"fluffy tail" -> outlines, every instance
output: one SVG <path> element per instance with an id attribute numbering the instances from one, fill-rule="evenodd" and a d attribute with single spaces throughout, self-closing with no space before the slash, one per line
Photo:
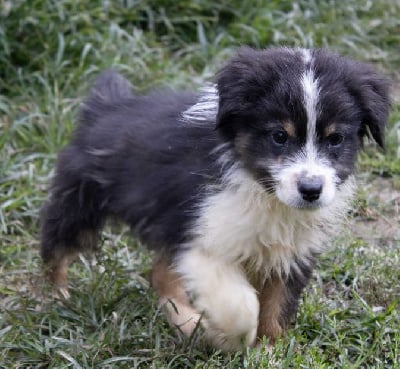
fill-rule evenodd
<path id="1" fill-rule="evenodd" d="M 93 85 L 86 100 L 82 105 L 80 113 L 81 122 L 88 123 L 95 121 L 98 117 L 102 116 L 104 111 L 109 109 L 110 106 L 114 106 L 119 104 L 124 100 L 133 97 L 131 90 L 131 84 L 120 74 L 113 70 L 105 70 L 98 76 Z"/>

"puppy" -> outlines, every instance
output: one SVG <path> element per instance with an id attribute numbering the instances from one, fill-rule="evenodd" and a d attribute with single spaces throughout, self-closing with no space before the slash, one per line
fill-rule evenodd
<path id="1" fill-rule="evenodd" d="M 297 308 L 300 295 L 310 278 L 316 259 L 345 216 L 354 192 L 353 172 L 357 153 L 365 136 L 371 136 L 379 146 L 384 146 L 384 132 L 389 110 L 388 83 L 368 66 L 323 50 L 276 48 L 261 50 L 242 48 L 216 76 L 216 83 L 199 94 L 162 91 L 143 96 L 134 95 L 128 82 L 116 72 L 106 71 L 99 76 L 81 108 L 79 122 L 71 142 L 60 154 L 49 200 L 44 206 L 41 218 L 41 254 L 50 280 L 61 288 L 66 288 L 68 264 L 82 251 L 95 249 L 102 227 L 107 217 L 115 217 L 130 225 L 135 236 L 156 252 L 151 281 L 171 323 L 189 337 L 200 320 L 209 342 L 217 348 L 235 350 L 254 345 L 265 335 L 272 343 L 284 332 Z"/>

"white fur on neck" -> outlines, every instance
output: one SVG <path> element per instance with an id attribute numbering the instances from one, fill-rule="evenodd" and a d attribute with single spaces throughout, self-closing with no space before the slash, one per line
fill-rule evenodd
<path id="1" fill-rule="evenodd" d="M 254 180 L 242 169 L 234 166 L 228 173 L 221 189 L 216 191 L 205 200 L 200 209 L 200 216 L 197 222 L 191 243 L 189 248 L 199 248 L 221 260 L 231 263 L 247 263 L 257 270 L 264 268 L 266 273 L 277 272 L 283 275 L 288 275 L 296 259 L 304 262 L 314 253 L 318 253 L 323 250 L 329 237 L 341 223 L 348 209 L 349 202 L 354 191 L 354 181 L 352 177 L 342 184 L 337 192 L 335 201 L 327 207 L 309 211 L 289 207 L 281 202 L 272 194 L 268 194 L 263 187 Z"/>

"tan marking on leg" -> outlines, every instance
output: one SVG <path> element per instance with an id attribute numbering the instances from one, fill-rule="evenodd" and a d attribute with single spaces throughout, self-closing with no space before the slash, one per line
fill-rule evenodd
<path id="1" fill-rule="evenodd" d="M 54 249 L 54 253 L 51 259 L 45 261 L 44 269 L 46 278 L 50 283 L 54 285 L 55 289 L 53 293 L 55 297 L 63 296 L 65 298 L 69 298 L 68 285 L 68 280 L 67 278 L 69 265 L 76 259 L 79 254 L 78 249 L 84 253 L 92 253 L 96 250 L 98 238 L 98 236 L 96 232 L 90 229 L 81 230 L 77 237 L 77 245 L 74 245 L 76 249 L 69 247 L 64 247 L 57 245 Z"/>
<path id="2" fill-rule="evenodd" d="M 190 337 L 193 333 L 199 322 L 201 315 L 195 311 L 190 304 L 189 299 L 178 274 L 173 270 L 171 268 L 169 260 L 160 256 L 154 262 L 151 275 L 151 285 L 155 290 L 159 298 L 159 304 L 164 307 L 169 324 L 182 332 L 185 336 Z"/>
<path id="3" fill-rule="evenodd" d="M 53 259 L 45 264 L 45 274 L 48 281 L 55 287 L 54 296 L 56 297 L 63 296 L 65 299 L 70 297 L 68 290 L 68 268 L 70 264 L 74 261 L 78 254 L 77 252 L 70 252 L 58 256 Z"/>
<path id="4" fill-rule="evenodd" d="M 257 335 L 260 340 L 265 336 L 270 339 L 270 344 L 274 344 L 275 340 L 284 333 L 285 328 L 280 322 L 280 317 L 282 312 L 282 308 L 285 301 L 286 290 L 284 282 L 281 278 L 274 276 L 266 279 L 259 296 L 260 306 L 259 323 Z"/>

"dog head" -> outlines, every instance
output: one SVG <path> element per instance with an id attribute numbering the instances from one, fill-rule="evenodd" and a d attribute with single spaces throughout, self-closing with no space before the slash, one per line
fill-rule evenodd
<path id="1" fill-rule="evenodd" d="M 291 207 L 309 209 L 324 207 L 332 203 L 340 186 L 351 174 L 355 165 L 357 152 L 365 136 L 371 136 L 380 146 L 384 147 L 384 132 L 389 110 L 388 82 L 368 66 L 323 50 L 288 49 L 282 48 L 259 50 L 244 48 L 217 74 L 217 86 L 219 101 L 217 117 L 217 127 L 223 138 L 232 144 L 234 152 L 245 168 L 270 192 L 275 193 L 279 200 Z"/>

